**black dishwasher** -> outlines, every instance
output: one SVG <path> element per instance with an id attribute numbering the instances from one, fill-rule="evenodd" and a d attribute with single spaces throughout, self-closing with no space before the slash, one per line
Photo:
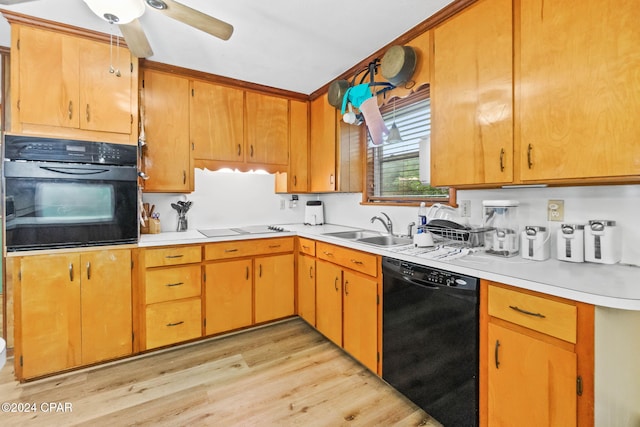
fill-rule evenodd
<path id="1" fill-rule="evenodd" d="M 419 265 L 383 256 L 383 379 L 419 406 L 445 426 L 478 426 L 478 376 L 479 280 L 475 278 Z"/>

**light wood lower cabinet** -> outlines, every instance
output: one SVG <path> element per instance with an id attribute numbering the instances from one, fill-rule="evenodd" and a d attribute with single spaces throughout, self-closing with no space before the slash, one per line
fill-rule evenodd
<path id="1" fill-rule="evenodd" d="M 481 425 L 492 426 L 562 426 L 593 425 L 594 383 L 593 367 L 594 335 L 594 306 L 513 288 L 492 282 L 482 281 L 481 290 L 480 403 Z"/>
<path id="2" fill-rule="evenodd" d="M 255 322 L 260 323 L 293 315 L 295 311 L 294 284 L 294 255 L 291 253 L 257 258 L 254 260 L 255 272 Z"/>
<path id="3" fill-rule="evenodd" d="M 206 299 L 205 306 L 205 334 L 210 335 L 248 326 L 252 324 L 252 294 L 253 265 L 251 259 L 241 259 L 209 264 L 205 266 L 206 283 L 205 288 Z"/>
<path id="4" fill-rule="evenodd" d="M 202 336 L 202 302 L 201 298 L 202 278 L 201 266 L 202 250 L 200 245 L 160 248 L 140 250 L 141 265 L 140 270 L 141 282 L 139 288 L 141 292 L 140 339 L 141 350 L 146 350 L 190 340 Z"/>
<path id="5" fill-rule="evenodd" d="M 298 238 L 297 273 L 297 314 L 311 325 L 316 327 L 316 274 L 315 241 L 303 238 Z"/>
<path id="6" fill-rule="evenodd" d="M 381 373 L 379 357 L 381 344 L 380 334 L 381 329 L 381 307 L 379 303 L 381 290 L 381 277 L 378 273 L 379 257 L 374 255 L 321 242 L 316 242 L 316 271 L 316 328 L 335 344 L 342 347 L 355 358 L 374 372 Z"/>
<path id="7" fill-rule="evenodd" d="M 16 286 L 14 303 L 16 320 L 15 371 L 19 380 L 33 378 L 79 366 L 129 355 L 132 351 L 131 254 L 130 250 L 106 250 L 91 252 L 25 256 L 13 259 L 14 282 Z"/>

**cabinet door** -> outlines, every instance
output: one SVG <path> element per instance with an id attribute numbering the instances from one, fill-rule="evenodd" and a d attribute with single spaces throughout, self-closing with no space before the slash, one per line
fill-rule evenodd
<path id="1" fill-rule="evenodd" d="M 79 105 L 80 127 L 87 130 L 112 132 L 126 134 L 131 134 L 133 121 L 131 107 L 133 72 L 133 60 L 128 49 L 107 44 L 82 39 L 78 42 L 79 48 L 79 76 L 80 80 Z"/>
<path id="2" fill-rule="evenodd" d="M 288 188 L 288 192 L 306 192 L 308 189 L 308 165 L 309 135 L 308 102 L 290 100 L 290 149 L 291 155 L 289 163 Z"/>
<path id="3" fill-rule="evenodd" d="M 287 165 L 289 154 L 289 132 L 288 103 L 287 99 L 251 92 L 247 92 L 245 96 L 246 124 L 246 146 L 247 154 L 246 159 L 248 163 Z"/>
<path id="4" fill-rule="evenodd" d="M 243 141 L 244 121 L 244 92 L 241 90 L 193 80 L 190 102 L 190 126 L 191 140 L 194 145 L 193 154 L 194 158 L 199 159 L 238 162 L 244 161 Z"/>
<path id="5" fill-rule="evenodd" d="M 28 256 L 21 259 L 21 273 L 19 309 L 20 317 L 16 328 L 18 332 L 16 359 L 23 358 L 22 377 L 28 378 L 59 371 L 81 364 L 81 313 L 79 256 L 72 254 L 58 255 Z"/>
<path id="6" fill-rule="evenodd" d="M 517 110 L 520 114 L 521 126 L 520 132 L 521 176 L 523 180 L 542 181 L 567 178 L 630 176 L 640 174 L 640 145 L 636 142 L 640 131 L 640 106 L 638 70 L 640 66 L 640 28 L 637 24 L 640 20 L 640 9 L 636 3 L 620 0 L 606 2 L 606 8 L 600 1 L 534 0 L 520 3 L 520 55 Z"/>
<path id="7" fill-rule="evenodd" d="M 144 121 L 147 145 L 143 152 L 144 169 L 149 178 L 144 183 L 144 191 L 171 192 L 188 192 L 192 190 L 192 178 L 191 155 L 189 140 L 189 83 L 188 79 L 173 75 L 145 70 L 143 81 L 144 88 L 143 93 Z"/>
<path id="8" fill-rule="evenodd" d="M 82 345 L 82 363 L 87 364 L 132 354 L 132 329 L 131 254 L 130 250 L 112 250 L 81 254 L 79 269 L 82 282 L 81 293 Z"/>
<path id="9" fill-rule="evenodd" d="M 342 270 L 339 266 L 320 260 L 316 260 L 316 267 L 317 271 L 316 282 L 316 326 L 318 330 L 337 345 L 342 347 Z"/>
<path id="10" fill-rule="evenodd" d="M 79 128 L 80 105 L 78 105 L 79 93 L 78 39 L 70 36 L 25 26 L 20 26 L 19 31 L 19 48 L 18 52 L 19 68 L 19 88 L 18 101 L 20 122 L 24 123 L 64 127 Z"/>
<path id="11" fill-rule="evenodd" d="M 309 164 L 310 172 L 310 192 L 335 191 L 336 173 L 336 109 L 328 103 L 328 97 L 326 94 L 311 102 L 310 107 L 310 151 L 309 156 L 310 160 Z"/>
<path id="12" fill-rule="evenodd" d="M 231 330 L 251 325 L 252 321 L 252 280 L 253 274 L 252 263 L 251 259 L 242 259 L 211 264 L 207 264 L 205 268 L 206 279 L 205 288 L 206 299 L 205 306 L 206 326 L 205 331 L 207 335 Z"/>
<path id="13" fill-rule="evenodd" d="M 254 260 L 255 276 L 255 322 L 258 323 L 289 316 L 294 314 L 294 258 L 293 254 L 280 255 L 265 257 L 259 257 Z"/>
<path id="14" fill-rule="evenodd" d="M 480 0 L 433 30 L 435 47 L 433 77 L 431 88 L 432 105 L 431 120 L 431 184 L 435 186 L 448 186 L 512 182 L 513 125 L 512 52 L 512 13 L 511 0 Z"/>
<path id="15" fill-rule="evenodd" d="M 344 315 L 343 338 L 345 350 L 371 370 L 377 373 L 378 345 L 378 315 L 378 302 L 377 281 L 372 279 L 357 275 L 345 269 L 343 273 Z"/>
<path id="16" fill-rule="evenodd" d="M 489 323 L 488 328 L 488 336 L 490 352 L 488 380 L 488 402 L 489 406 L 488 425 L 493 426 L 575 426 L 577 414 L 576 391 L 576 357 L 574 353 L 503 327 Z"/>
<path id="17" fill-rule="evenodd" d="M 297 278 L 298 314 L 312 326 L 316 326 L 316 260 L 312 257 L 298 254 L 298 273 Z"/>

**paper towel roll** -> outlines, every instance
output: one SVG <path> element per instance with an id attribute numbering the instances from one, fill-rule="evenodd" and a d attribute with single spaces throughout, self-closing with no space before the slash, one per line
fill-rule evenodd
<path id="1" fill-rule="evenodd" d="M 419 139 L 419 179 L 421 183 L 426 184 L 430 184 L 430 135 L 428 135 Z"/>

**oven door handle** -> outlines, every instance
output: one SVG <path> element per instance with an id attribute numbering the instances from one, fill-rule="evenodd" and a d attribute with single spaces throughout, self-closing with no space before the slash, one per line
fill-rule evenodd
<path id="1" fill-rule="evenodd" d="M 104 173 L 110 171 L 107 169 L 92 169 L 72 167 L 67 168 L 63 167 L 40 166 L 41 169 L 56 173 L 66 174 L 71 175 L 95 175 Z"/>

